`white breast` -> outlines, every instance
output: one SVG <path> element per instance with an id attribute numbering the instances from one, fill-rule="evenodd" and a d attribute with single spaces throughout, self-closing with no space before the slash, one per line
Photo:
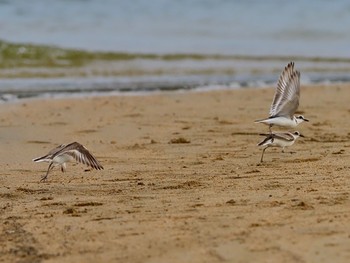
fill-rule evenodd
<path id="1" fill-rule="evenodd" d="M 59 155 L 53 158 L 52 162 L 60 164 L 68 162 L 70 162 L 74 161 L 74 158 L 70 155 L 64 154 L 60 154 L 62 155 Z"/>
<path id="2" fill-rule="evenodd" d="M 271 124 L 279 126 L 287 127 L 291 127 L 292 128 L 298 125 L 297 124 L 294 120 L 293 120 L 289 118 L 283 117 L 276 117 L 274 118 L 268 119 L 264 122 L 267 124 Z"/>

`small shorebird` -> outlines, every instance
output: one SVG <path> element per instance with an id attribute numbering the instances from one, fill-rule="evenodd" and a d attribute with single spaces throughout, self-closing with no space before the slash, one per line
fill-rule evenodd
<path id="1" fill-rule="evenodd" d="M 271 128 L 273 125 L 292 128 L 296 127 L 300 123 L 304 121 L 309 121 L 301 115 L 295 117 L 294 114 L 299 106 L 300 90 L 300 72 L 295 70 L 294 69 L 294 62 L 290 62 L 284 69 L 279 78 L 276 90 L 271 107 L 269 112 L 270 116 L 265 119 L 254 121 L 257 123 L 261 123 L 269 125 L 269 129 L 271 134 Z"/>
<path id="2" fill-rule="evenodd" d="M 259 134 L 267 137 L 264 140 L 257 144 L 257 146 L 266 146 L 263 150 L 260 162 L 263 162 L 263 158 L 265 150 L 270 147 L 282 147 L 282 152 L 284 152 L 284 148 L 293 145 L 296 140 L 300 137 L 305 137 L 297 131 L 296 131 L 292 133 L 290 132 L 283 133 L 279 133 Z"/>
<path id="3" fill-rule="evenodd" d="M 74 142 L 67 145 L 63 144 L 51 150 L 47 155 L 33 159 L 34 162 L 50 162 L 49 166 L 45 176 L 41 178 L 40 182 L 46 180 L 50 171 L 56 166 L 60 166 L 63 173 L 66 169 L 66 163 L 74 160 L 92 167 L 97 170 L 103 169 L 102 165 L 98 162 L 92 154 L 82 145 L 77 142 Z"/>

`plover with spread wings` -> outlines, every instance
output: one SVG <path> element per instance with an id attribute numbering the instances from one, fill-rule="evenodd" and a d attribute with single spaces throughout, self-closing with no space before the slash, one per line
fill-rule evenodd
<path id="1" fill-rule="evenodd" d="M 66 169 L 66 163 L 69 162 L 76 161 L 87 165 L 97 170 L 103 169 L 102 165 L 95 158 L 84 146 L 77 142 L 74 142 L 67 145 L 63 144 L 53 149 L 46 155 L 33 159 L 34 162 L 48 162 L 50 163 L 45 176 L 41 178 L 41 182 L 47 179 L 49 173 L 54 167 L 59 166 L 61 167 L 61 171 L 64 172 Z"/>
<path id="2" fill-rule="evenodd" d="M 300 132 L 296 131 L 292 133 L 290 132 L 283 133 L 279 133 L 259 134 L 267 137 L 256 146 L 266 146 L 263 150 L 260 162 L 263 162 L 263 158 L 265 150 L 270 147 L 280 147 L 282 148 L 282 152 L 284 152 L 284 148 L 293 145 L 296 140 L 300 137 L 304 137 Z"/>
<path id="3" fill-rule="evenodd" d="M 300 72 L 294 69 L 294 62 L 290 62 L 284 69 L 280 76 L 277 86 L 276 90 L 270 110 L 270 116 L 265 119 L 254 121 L 257 123 L 261 123 L 269 125 L 269 129 L 271 134 L 271 128 L 273 125 L 292 128 L 297 126 L 300 123 L 304 121 L 310 121 L 301 115 L 295 117 L 294 115 L 299 105 L 300 91 Z"/>

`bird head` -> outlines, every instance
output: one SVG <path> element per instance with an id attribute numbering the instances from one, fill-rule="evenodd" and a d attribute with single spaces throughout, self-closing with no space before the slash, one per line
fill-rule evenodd
<path id="1" fill-rule="evenodd" d="M 294 133 L 293 131 L 293 135 L 295 138 L 302 137 L 306 137 L 299 132 L 300 131 L 295 131 Z"/>
<path id="2" fill-rule="evenodd" d="M 298 124 L 304 121 L 309 122 L 309 120 L 303 117 L 305 116 L 302 115 L 300 115 L 296 117 L 296 120 Z"/>

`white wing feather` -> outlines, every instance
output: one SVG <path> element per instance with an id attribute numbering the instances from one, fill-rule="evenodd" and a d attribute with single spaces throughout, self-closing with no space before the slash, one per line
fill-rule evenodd
<path id="1" fill-rule="evenodd" d="M 276 91 L 270 110 L 270 117 L 278 116 L 282 116 L 292 118 L 299 105 L 300 89 L 300 71 L 294 71 L 294 63 L 292 62 L 286 66 L 284 70 L 281 74 L 277 86 Z"/>

